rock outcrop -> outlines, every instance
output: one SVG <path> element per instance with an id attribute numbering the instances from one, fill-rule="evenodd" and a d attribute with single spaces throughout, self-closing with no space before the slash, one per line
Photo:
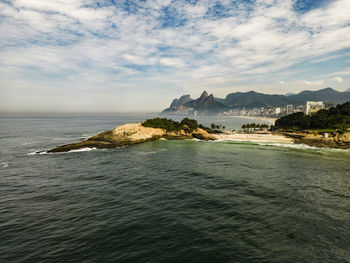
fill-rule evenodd
<path id="1" fill-rule="evenodd" d="M 192 131 L 192 136 L 195 138 L 202 140 L 207 140 L 205 141 L 212 140 L 217 140 L 217 138 L 213 135 L 200 128 L 195 129 L 197 130 Z"/>
<path id="2" fill-rule="evenodd" d="M 49 153 L 66 152 L 73 150 L 76 150 L 84 148 L 115 148 L 123 146 L 155 140 L 162 138 L 173 140 L 177 140 L 197 138 L 203 140 L 215 140 L 215 137 L 204 130 L 199 128 L 195 130 L 191 131 L 187 130 L 185 126 L 181 131 L 173 132 L 168 132 L 164 129 L 147 127 L 142 126 L 142 123 L 135 123 L 131 124 L 126 124 L 116 127 L 115 129 L 103 132 L 91 137 L 84 141 L 60 146 L 57 147 L 48 151 Z"/>
<path id="3" fill-rule="evenodd" d="M 283 133 L 287 136 L 293 138 L 295 143 L 304 144 L 311 146 L 318 147 L 334 148 L 345 149 L 350 149 L 350 132 L 347 132 L 343 134 L 337 134 L 333 136 L 325 137 L 321 135 L 310 135 L 312 134 L 304 135 L 295 134 Z"/>
<path id="4" fill-rule="evenodd" d="M 103 132 L 91 137 L 84 141 L 76 143 L 60 146 L 48 151 L 49 153 L 60 152 L 65 152 L 79 149 L 88 147 L 91 148 L 114 148 L 132 144 L 134 144 L 154 140 L 161 138 L 166 132 L 164 129 L 144 127 L 139 123 L 134 124 L 127 124 L 119 126 L 112 130 Z"/>

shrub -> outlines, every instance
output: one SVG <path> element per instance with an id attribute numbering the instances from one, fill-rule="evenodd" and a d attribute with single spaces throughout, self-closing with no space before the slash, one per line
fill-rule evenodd
<path id="1" fill-rule="evenodd" d="M 167 132 L 174 131 L 176 132 L 181 130 L 185 128 L 187 132 L 191 132 L 196 129 L 200 128 L 208 132 L 209 133 L 221 133 L 221 131 L 204 126 L 200 124 L 195 120 L 193 119 L 185 118 L 180 122 L 174 121 L 170 119 L 164 118 L 155 118 L 151 119 L 148 119 L 143 122 L 142 121 L 142 126 L 146 127 L 159 128 L 165 129 Z M 213 124 L 215 128 L 220 126 Z"/>

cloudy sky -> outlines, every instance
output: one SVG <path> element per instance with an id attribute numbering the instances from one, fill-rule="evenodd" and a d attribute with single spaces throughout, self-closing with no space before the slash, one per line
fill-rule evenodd
<path id="1" fill-rule="evenodd" d="M 223 97 L 230 92 L 255 90 L 266 93 L 277 93 L 298 92 L 305 89 L 314 90 L 330 86 L 340 91 L 350 88 L 350 0 L 197 0 L 146 0 L 142 1 L 120 0 L 0 0 L 0 111 L 47 111 L 102 112 L 157 111 L 168 106 L 173 98 L 187 93 L 197 98 L 204 89 L 218 97 Z"/>

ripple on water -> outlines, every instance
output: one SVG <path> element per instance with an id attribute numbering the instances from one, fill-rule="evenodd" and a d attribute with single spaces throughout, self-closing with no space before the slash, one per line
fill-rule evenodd
<path id="1" fill-rule="evenodd" d="M 8 167 L 1 169 L 0 184 L 0 262 L 7 262 L 173 262 L 349 262 L 350 168 L 348 152 L 344 151 L 304 147 L 300 145 L 273 144 L 246 142 L 217 142 L 175 141 L 161 140 L 118 149 L 90 150 L 65 154 L 47 154 L 33 153 L 34 149 L 50 149 L 53 145 L 47 138 L 77 137 L 96 132 L 89 129 L 91 119 L 85 119 L 74 126 L 74 121 L 69 119 L 61 122 L 48 120 L 40 128 L 28 121 L 17 122 L 30 139 L 34 132 L 38 137 L 37 144 L 17 145 L 15 140 L 7 138 L 1 156 L 2 164 L 7 163 Z M 109 125 L 115 122 L 115 117 L 99 129 L 110 129 Z M 15 128 L 8 122 L 9 136 Z"/>

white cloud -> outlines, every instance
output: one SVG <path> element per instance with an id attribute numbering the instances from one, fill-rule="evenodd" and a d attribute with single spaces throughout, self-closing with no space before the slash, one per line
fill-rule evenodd
<path id="1" fill-rule="evenodd" d="M 10 4 L 0 3 L 0 35 L 0 63 L 7 73 L 0 76 L 0 84 L 8 83 L 8 77 L 42 79 L 43 84 L 49 78 L 47 74 L 54 74 L 63 83 L 70 84 L 71 80 L 78 81 L 80 77 L 105 86 L 123 82 L 130 87 L 148 82 L 151 87 L 166 87 L 171 84 L 181 91 L 181 87 L 186 87 L 189 91 L 216 85 L 224 90 L 234 86 L 252 85 L 253 81 L 261 81 L 261 84 L 275 83 L 275 89 L 286 87 L 284 71 L 290 67 L 309 61 L 316 63 L 333 59 L 339 59 L 346 54 L 343 50 L 350 47 L 350 1 L 344 0 L 330 1 L 325 5 L 304 14 L 296 13 L 293 0 L 258 1 L 253 5 L 238 1 L 233 9 L 230 1 L 219 1 L 223 7 L 224 16 L 217 16 L 209 11 L 215 7 L 215 1 L 203 0 L 192 4 L 186 1 L 169 1 L 151 0 L 138 3 L 139 9 L 134 12 L 128 12 L 119 5 L 103 5 L 109 1 L 100 1 L 101 5 L 97 6 L 94 0 L 13 0 Z M 325 81 L 298 81 L 300 85 L 318 87 L 323 85 Z M 337 72 L 329 72 L 334 80 L 340 75 L 350 75 L 349 67 Z M 163 12 L 166 6 L 173 17 L 167 17 Z M 287 74 L 292 75 L 298 73 L 298 67 Z"/>
<path id="2" fill-rule="evenodd" d="M 184 64 L 181 59 L 175 58 L 161 58 L 159 61 L 159 63 L 163 65 L 168 66 L 180 67 L 184 65 Z"/>
<path id="3" fill-rule="evenodd" d="M 321 87 L 324 83 L 324 81 L 322 80 L 314 81 L 310 81 L 305 80 L 301 81 L 303 82 L 307 85 L 309 86 L 316 87 L 320 86 Z"/>
<path id="4" fill-rule="evenodd" d="M 343 81 L 343 80 L 340 76 L 336 76 L 332 78 L 332 80 L 337 82 L 342 83 Z"/>
<path id="5" fill-rule="evenodd" d="M 350 75 L 350 67 L 347 67 L 343 69 L 343 70 L 331 73 L 332 74 L 328 74 L 331 76 L 342 75 Z"/>

